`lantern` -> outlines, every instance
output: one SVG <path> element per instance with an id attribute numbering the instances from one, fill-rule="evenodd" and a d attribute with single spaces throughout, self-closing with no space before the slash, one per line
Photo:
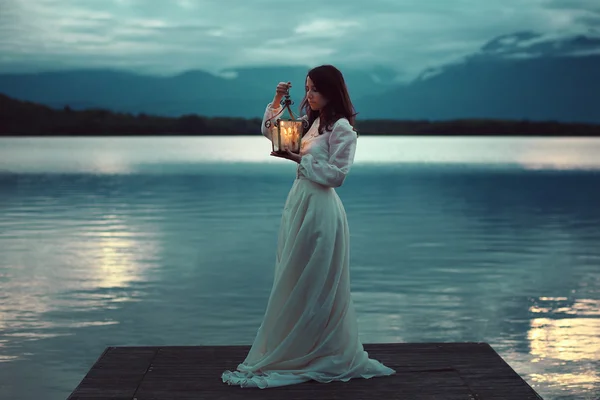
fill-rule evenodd
<path id="1" fill-rule="evenodd" d="M 289 90 L 281 102 L 283 107 L 278 115 L 287 110 L 290 118 L 285 119 L 279 118 L 273 123 L 277 128 L 277 132 L 272 135 L 272 150 L 276 153 L 284 153 L 288 150 L 299 155 L 301 144 L 301 140 L 303 131 L 303 127 L 308 127 L 308 121 L 305 119 L 296 119 L 290 107 L 293 103 L 289 95 Z M 273 118 L 268 119 L 265 123 L 265 127 L 269 129 L 271 127 Z"/>

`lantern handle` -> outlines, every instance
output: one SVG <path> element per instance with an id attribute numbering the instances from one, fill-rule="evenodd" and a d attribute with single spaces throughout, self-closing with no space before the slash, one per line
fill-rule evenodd
<path id="1" fill-rule="evenodd" d="M 283 107 L 284 111 L 286 108 L 292 119 L 296 119 L 290 106 L 294 104 L 293 100 L 291 100 L 289 93 L 289 89 L 281 103 Z"/>
<path id="2" fill-rule="evenodd" d="M 272 117 L 265 122 L 265 126 L 267 129 L 271 127 L 272 123 L 271 121 L 275 118 L 279 116 L 287 109 L 292 119 L 296 119 L 290 106 L 294 104 L 293 100 L 291 100 L 289 93 L 289 87 L 286 93 L 285 98 L 280 101 L 280 105 L 283 105 L 282 110 Z M 278 126 L 278 123 L 279 119 L 275 122 L 275 126 Z"/>

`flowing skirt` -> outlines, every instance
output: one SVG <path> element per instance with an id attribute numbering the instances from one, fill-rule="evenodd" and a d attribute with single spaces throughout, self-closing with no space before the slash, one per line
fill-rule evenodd
<path id="1" fill-rule="evenodd" d="M 345 211 L 340 199 L 334 189 L 301 178 L 295 180 L 285 204 L 279 232 L 274 281 L 262 323 L 246 359 L 238 366 L 236 371 L 226 371 L 221 375 L 224 383 L 246 387 L 269 388 L 294 384 L 312 380 L 325 383 L 333 381 L 348 381 L 354 378 L 367 378 L 392 375 L 395 371 L 376 360 L 370 358 L 359 339 L 357 321 L 350 290 L 349 261 L 349 230 Z"/>

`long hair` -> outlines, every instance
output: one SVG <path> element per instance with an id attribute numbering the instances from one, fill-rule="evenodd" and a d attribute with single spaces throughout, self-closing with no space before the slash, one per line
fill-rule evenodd
<path id="1" fill-rule="evenodd" d="M 323 134 L 325 129 L 331 131 L 335 122 L 343 117 L 347 118 L 351 125 L 354 126 L 356 113 L 350 98 L 344 78 L 341 72 L 335 67 L 331 65 L 321 65 L 310 70 L 307 75 L 312 81 L 316 89 L 328 102 L 322 110 L 311 110 L 306 94 L 300 106 L 301 112 L 308 116 L 309 128 L 316 119 L 320 117 L 319 134 Z"/>

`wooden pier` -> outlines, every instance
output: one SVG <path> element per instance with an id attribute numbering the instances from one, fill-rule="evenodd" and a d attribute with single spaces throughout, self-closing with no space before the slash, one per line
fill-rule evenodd
<path id="1" fill-rule="evenodd" d="M 537 400 L 542 399 L 487 343 L 403 343 L 398 344 L 364 344 L 365 349 L 371 357 L 379 360 L 397 371 L 394 376 L 368 379 L 354 379 L 347 382 L 318 383 L 313 381 L 287 387 L 262 389 L 236 387 L 222 383 L 221 373 L 227 369 L 234 370 L 245 357 L 250 346 L 108 347 L 67 400 L 96 400 L 100 399 L 127 400 L 214 399 L 226 400 L 245 399 L 265 399 L 290 400 L 305 399 L 318 400 L 322 399 L 333 400 L 373 399 L 384 400 Z"/>

